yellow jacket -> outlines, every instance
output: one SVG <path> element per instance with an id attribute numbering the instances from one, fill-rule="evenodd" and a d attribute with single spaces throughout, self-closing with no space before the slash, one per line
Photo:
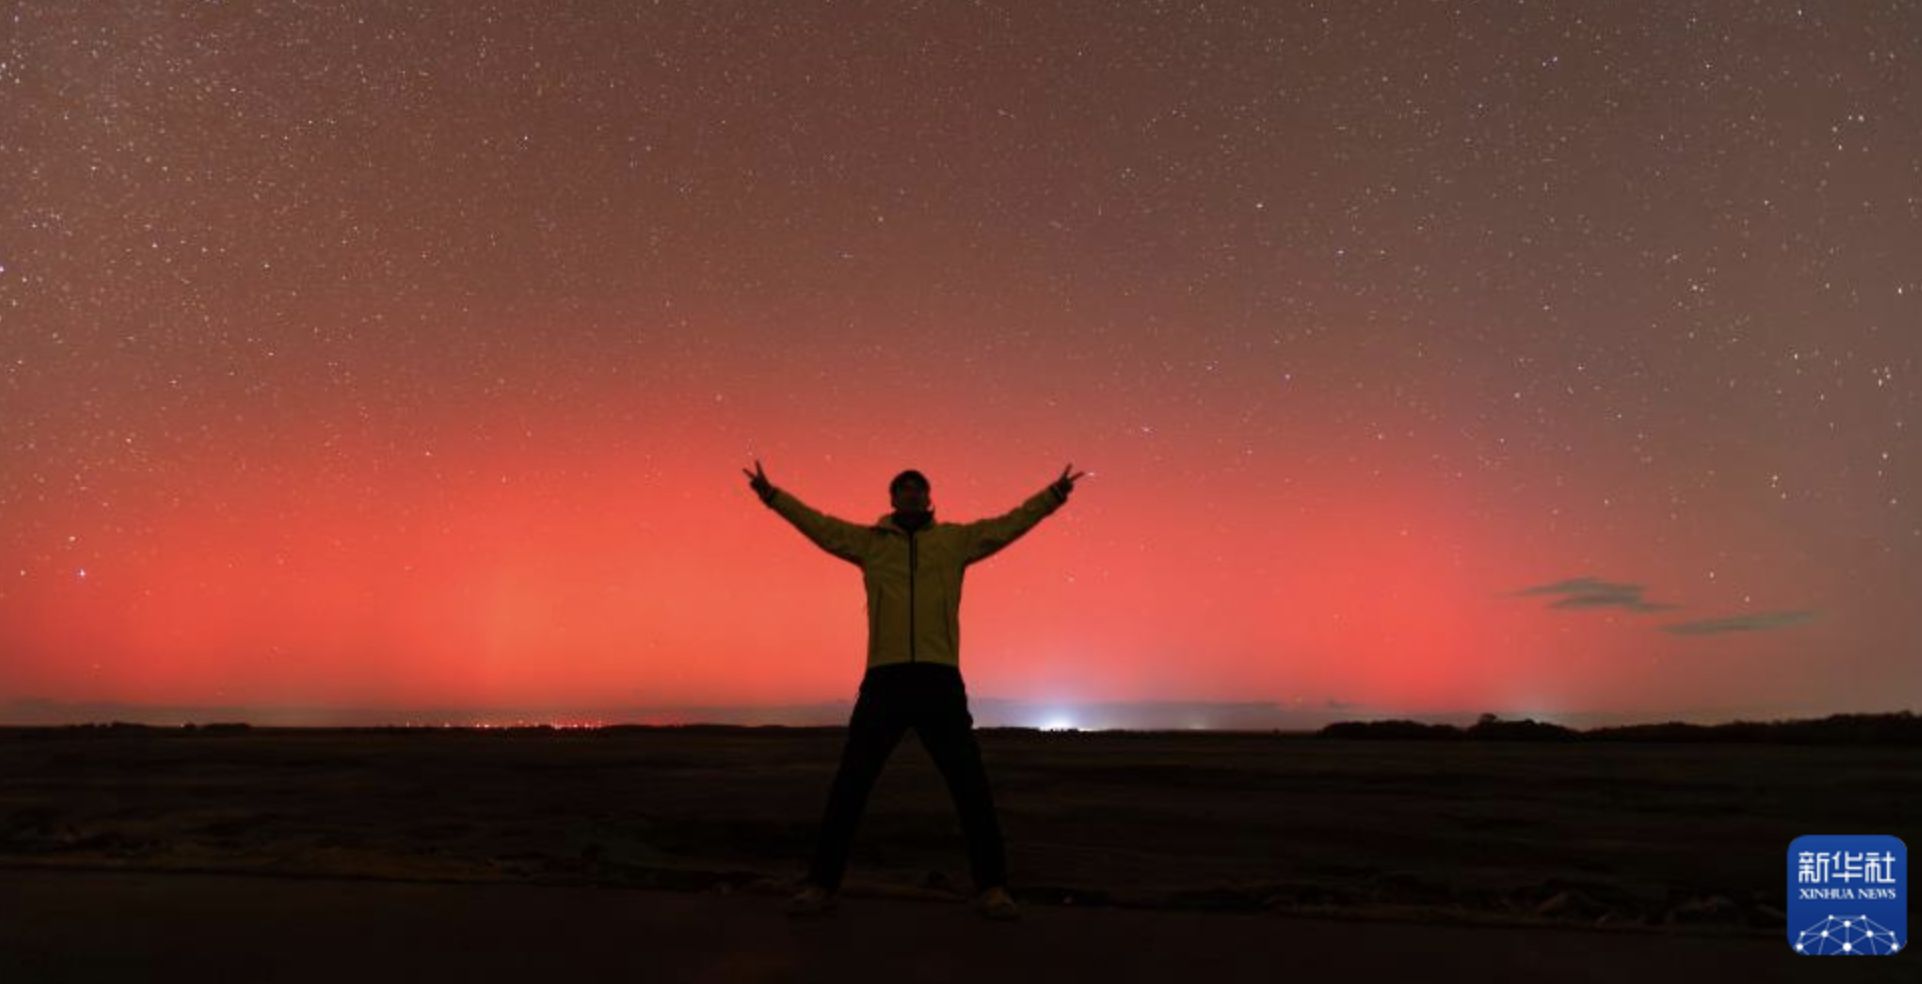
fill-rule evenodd
<path id="1" fill-rule="evenodd" d="M 1006 547 L 1066 502 L 1051 484 L 1005 515 L 967 523 L 930 522 L 911 534 L 894 523 L 892 512 L 882 514 L 872 525 L 863 526 L 820 513 L 776 486 L 762 500 L 825 551 L 862 568 L 867 597 L 868 635 L 867 667 L 900 662 L 931 662 L 958 667 L 960 635 L 958 615 L 965 569 Z"/>

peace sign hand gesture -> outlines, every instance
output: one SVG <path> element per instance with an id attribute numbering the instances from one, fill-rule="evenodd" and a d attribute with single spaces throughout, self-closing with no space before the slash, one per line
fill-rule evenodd
<path id="1" fill-rule="evenodd" d="M 773 487 L 763 472 L 761 464 L 758 459 L 755 459 L 755 471 L 749 472 L 744 467 L 742 471 L 750 478 L 750 485 L 754 492 L 764 500 L 771 494 Z"/>
<path id="2" fill-rule="evenodd" d="M 1061 475 L 1051 486 L 1064 501 L 1073 489 L 1073 483 L 1088 473 L 1084 471 L 1071 474 L 1073 464 L 1069 463 L 1064 469 Z"/>

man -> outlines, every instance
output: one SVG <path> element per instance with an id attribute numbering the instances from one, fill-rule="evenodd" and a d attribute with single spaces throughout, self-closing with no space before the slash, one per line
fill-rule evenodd
<path id="1" fill-rule="evenodd" d="M 1058 479 L 1005 515 L 969 523 L 935 522 L 926 477 L 914 469 L 901 472 L 889 484 L 893 510 L 866 527 L 819 513 L 768 481 L 757 459 L 749 483 L 760 499 L 825 551 L 862 568 L 867 596 L 868 633 L 867 664 L 806 883 L 787 908 L 796 915 L 825 912 L 834 906 L 856 827 L 881 768 L 906 729 L 914 728 L 940 771 L 955 802 L 967 842 L 978 911 L 991 918 L 1016 919 L 1020 911 L 1006 889 L 1002 839 L 959 668 L 959 607 L 964 569 L 995 554 L 1064 504 L 1080 474 L 1069 465 Z"/>

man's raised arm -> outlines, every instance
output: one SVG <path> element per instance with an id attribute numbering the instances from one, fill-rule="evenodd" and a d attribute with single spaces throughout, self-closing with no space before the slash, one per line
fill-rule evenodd
<path id="1" fill-rule="evenodd" d="M 870 545 L 875 534 L 867 528 L 814 510 L 787 491 L 770 485 L 766 494 L 761 496 L 763 502 L 793 525 L 818 546 L 841 559 L 860 565 L 870 552 Z"/>
<path id="2" fill-rule="evenodd" d="M 963 525 L 965 563 L 971 564 L 985 559 L 1019 538 L 1062 505 L 1067 500 L 1055 485 L 1051 485 L 1026 499 L 1021 505 L 1003 515 Z"/>

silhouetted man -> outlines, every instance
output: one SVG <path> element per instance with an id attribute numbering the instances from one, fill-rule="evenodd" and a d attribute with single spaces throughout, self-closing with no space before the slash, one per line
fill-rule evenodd
<path id="1" fill-rule="evenodd" d="M 978 911 L 991 918 L 1016 919 L 1020 911 L 1006 889 L 1003 843 L 959 668 L 959 607 L 964 569 L 1002 549 L 1064 504 L 1077 478 L 1070 464 L 1055 481 L 1003 516 L 963 524 L 934 522 L 927 478 L 915 470 L 902 471 L 889 484 L 893 510 L 866 527 L 820 513 L 768 482 L 757 459 L 749 483 L 762 500 L 824 550 L 862 568 L 867 594 L 868 634 L 867 667 L 848 727 L 848 736 L 823 816 L 817 846 L 804 887 L 788 904 L 789 913 L 815 914 L 833 907 L 857 826 L 882 767 L 906 729 L 914 728 L 943 777 L 958 810 L 967 842 Z"/>

